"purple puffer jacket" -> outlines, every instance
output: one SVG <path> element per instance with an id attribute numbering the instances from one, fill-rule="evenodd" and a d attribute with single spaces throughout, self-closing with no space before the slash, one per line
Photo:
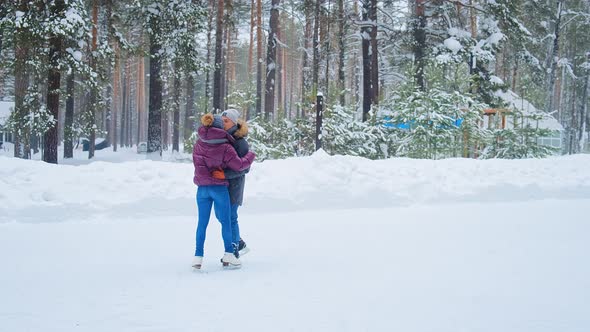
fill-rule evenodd
<path id="1" fill-rule="evenodd" d="M 216 179 L 210 174 L 215 170 L 220 170 L 228 168 L 236 171 L 240 171 L 249 168 L 255 158 L 255 153 L 249 152 L 240 159 L 232 145 L 235 139 L 224 130 L 215 127 L 201 126 L 198 130 L 198 134 L 199 138 L 196 143 L 193 150 L 194 177 L 193 182 L 198 186 L 219 185 L 228 186 L 228 181 Z"/>

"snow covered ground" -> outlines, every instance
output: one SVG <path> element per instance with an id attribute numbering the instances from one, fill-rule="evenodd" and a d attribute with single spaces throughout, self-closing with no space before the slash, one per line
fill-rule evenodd
<path id="1" fill-rule="evenodd" d="M 209 223 L 204 272 L 193 272 L 190 267 L 196 221 L 191 164 L 142 160 L 112 162 L 98 161 L 85 165 L 50 165 L 0 156 L 0 331 L 437 331 L 590 331 L 590 268 L 588 261 L 590 225 L 590 156 L 582 155 L 535 160 L 472 160 L 454 159 L 435 161 L 400 159 L 377 161 L 319 153 L 311 157 L 256 163 L 248 176 L 245 203 L 240 216 L 242 233 L 252 251 L 244 257 L 242 270 L 223 271 L 218 263 L 223 251 L 218 222 Z"/>

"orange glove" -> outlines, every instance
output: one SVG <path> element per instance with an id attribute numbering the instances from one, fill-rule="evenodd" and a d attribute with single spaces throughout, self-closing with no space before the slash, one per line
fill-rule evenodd
<path id="1" fill-rule="evenodd" d="M 220 180 L 225 180 L 225 175 L 223 170 L 214 170 L 212 173 L 213 178 Z"/>

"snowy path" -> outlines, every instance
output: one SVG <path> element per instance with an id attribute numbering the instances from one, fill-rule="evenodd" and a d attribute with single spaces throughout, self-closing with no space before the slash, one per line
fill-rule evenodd
<path id="1" fill-rule="evenodd" d="M 217 263 L 222 251 L 218 222 L 212 222 L 208 232 L 205 273 L 194 272 L 190 269 L 195 223 L 193 216 L 103 217 L 56 223 L 0 223 L 0 332 L 38 331 L 167 331 L 420 331 L 561 332 L 590 330 L 590 266 L 588 262 L 590 223 L 580 216 L 587 215 L 590 199 L 573 199 L 568 201 L 548 200 L 508 203 L 470 203 L 373 209 L 334 210 L 265 214 L 248 213 L 242 216 L 242 233 L 253 251 L 243 258 L 244 266 L 241 270 L 222 271 Z"/>

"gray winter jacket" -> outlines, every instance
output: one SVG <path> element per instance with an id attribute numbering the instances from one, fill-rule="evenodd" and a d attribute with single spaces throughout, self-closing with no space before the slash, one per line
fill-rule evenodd
<path id="1" fill-rule="evenodd" d="M 245 185 L 245 174 L 249 173 L 249 168 L 239 172 L 228 169 L 224 169 L 225 176 L 229 183 L 228 191 L 229 189 L 230 200 L 232 205 L 242 205 L 243 201 L 243 196 Z M 249 146 L 247 141 L 245 138 L 248 132 L 248 127 L 245 121 L 238 120 L 238 124 L 226 131 L 236 139 L 233 145 L 239 157 L 241 157 L 247 154 L 249 150 Z"/>

